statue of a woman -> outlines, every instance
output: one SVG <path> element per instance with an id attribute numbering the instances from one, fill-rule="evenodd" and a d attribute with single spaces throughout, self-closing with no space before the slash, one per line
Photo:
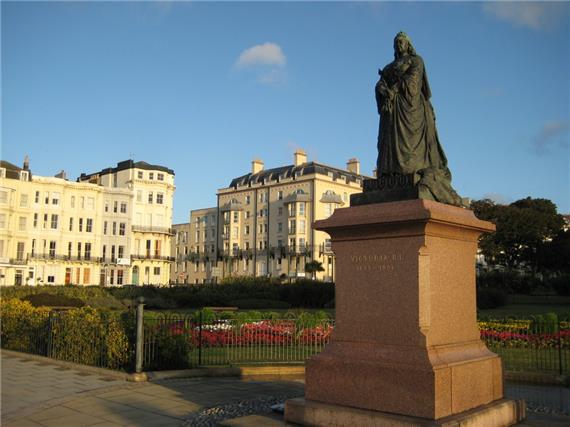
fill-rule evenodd
<path id="1" fill-rule="evenodd" d="M 429 99 L 431 95 L 423 60 L 415 51 L 409 38 L 403 31 L 396 35 L 394 42 L 395 60 L 383 69 L 375 90 L 380 121 L 377 168 L 378 177 L 393 175 L 412 175 L 414 184 L 418 186 L 423 198 L 428 198 L 444 203 L 460 206 L 463 202 L 451 186 L 451 174 L 447 166 L 447 159 L 440 144 L 435 124 L 434 111 Z"/>

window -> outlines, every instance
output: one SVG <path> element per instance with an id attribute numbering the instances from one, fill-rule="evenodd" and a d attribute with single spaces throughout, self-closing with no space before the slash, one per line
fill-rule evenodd
<path id="1" fill-rule="evenodd" d="M 247 225 L 245 227 L 244 233 L 245 235 L 249 235 L 250 233 L 250 227 L 251 226 Z"/>
<path id="2" fill-rule="evenodd" d="M 126 232 L 126 223 L 120 223 L 119 226 L 119 235 L 124 236 Z"/>
<path id="3" fill-rule="evenodd" d="M 80 199 L 80 208 L 83 209 L 85 208 L 85 197 L 81 196 Z"/>
<path id="4" fill-rule="evenodd" d="M 91 254 L 91 243 L 85 243 L 84 252 L 84 257 L 86 260 L 90 260 Z"/>
<path id="5" fill-rule="evenodd" d="M 164 174 L 162 173 L 157 173 L 157 180 L 160 181 L 164 181 Z"/>
<path id="6" fill-rule="evenodd" d="M 44 204 L 47 204 L 45 205 L 49 204 L 49 192 L 46 192 L 44 199 Z"/>
<path id="7" fill-rule="evenodd" d="M 117 224 L 118 223 L 114 222 L 112 224 L 112 235 L 116 235 L 117 233 Z"/>
<path id="8" fill-rule="evenodd" d="M 239 221 L 239 212 L 235 211 L 234 213 L 233 211 L 233 221 L 234 223 L 238 223 Z"/>
<path id="9" fill-rule="evenodd" d="M 25 243 L 23 242 L 18 242 L 17 245 L 16 259 L 19 260 L 23 260 L 24 258 L 24 253 Z"/>
<path id="10" fill-rule="evenodd" d="M 20 171 L 20 180 L 24 181 L 28 181 L 29 177 L 29 172 L 27 171 Z"/>
<path id="11" fill-rule="evenodd" d="M 162 193 L 157 193 L 156 198 L 156 203 L 159 204 L 163 204 L 164 194 Z"/>
<path id="12" fill-rule="evenodd" d="M 301 202 L 302 203 L 298 203 L 299 207 L 299 215 L 301 216 L 305 216 L 305 203 Z"/>
<path id="13" fill-rule="evenodd" d="M 58 215 L 56 214 L 52 214 L 51 217 L 51 229 L 57 229 L 58 227 Z"/>
<path id="14" fill-rule="evenodd" d="M 118 212 L 118 202 L 116 201 L 114 201 L 113 206 L 113 212 L 116 213 Z"/>
<path id="15" fill-rule="evenodd" d="M 282 216 L 283 212 L 283 207 L 278 207 L 278 216 Z"/>
<path id="16" fill-rule="evenodd" d="M 6 191 L 0 191 L 0 203 L 5 204 L 8 202 L 8 192 Z"/>
<path id="17" fill-rule="evenodd" d="M 87 209 L 89 209 L 93 210 L 95 206 L 95 201 L 93 197 L 88 197 L 87 202 Z"/>
<path id="18" fill-rule="evenodd" d="M 238 238 L 239 232 L 239 228 L 237 227 L 232 227 L 232 238 Z"/>
<path id="19" fill-rule="evenodd" d="M 113 245 L 111 247 L 111 262 L 116 262 L 115 253 L 116 255 L 116 247 L 117 246 Z"/>
<path id="20" fill-rule="evenodd" d="M 106 245 L 103 245 L 102 250 L 102 259 L 104 263 L 106 260 Z"/>
<path id="21" fill-rule="evenodd" d="M 149 180 L 153 180 L 154 178 L 154 174 L 153 172 L 149 172 Z"/>
<path id="22" fill-rule="evenodd" d="M 50 241 L 49 246 L 49 256 L 51 257 L 55 257 L 56 253 L 56 241 Z"/>
<path id="23" fill-rule="evenodd" d="M 75 208 L 75 196 L 71 196 L 70 202 L 70 206 L 71 208 Z"/>
<path id="24" fill-rule="evenodd" d="M 34 203 L 38 204 L 39 202 L 40 197 L 40 193 L 41 192 L 37 191 L 36 190 L 35 195 Z M 1 197 L 1 193 L 0 195 Z"/>
<path id="25" fill-rule="evenodd" d="M 0 257 L 4 257 L 4 248 L 5 242 L 4 240 L 0 240 Z"/>
<path id="26" fill-rule="evenodd" d="M 155 243 L 155 256 L 159 257 L 160 255 L 161 257 L 161 242 L 158 240 L 156 240 Z"/>
<path id="27" fill-rule="evenodd" d="M 200 234 L 199 230 L 196 230 L 196 242 L 199 242 L 200 240 Z"/>
<path id="28" fill-rule="evenodd" d="M 93 221 L 92 218 L 87 218 L 86 221 L 86 232 L 92 232 L 93 225 Z"/>
<path id="29" fill-rule="evenodd" d="M 278 230 L 276 231 L 281 232 L 283 231 L 283 225 L 280 221 L 278 224 Z"/>
<path id="30" fill-rule="evenodd" d="M 44 214 L 43 223 L 43 229 L 46 229 L 47 228 L 48 218 L 48 214 Z"/>
<path id="31" fill-rule="evenodd" d="M 295 203 L 290 203 L 288 206 L 288 212 L 290 217 L 295 216 L 296 210 Z"/>
<path id="32" fill-rule="evenodd" d="M 52 194 L 52 204 L 54 205 L 59 205 L 60 193 L 55 192 L 53 193 Z"/>
<path id="33" fill-rule="evenodd" d="M 103 234 L 105 235 L 107 234 L 108 222 L 106 221 L 104 221 L 103 228 Z"/>
<path id="34" fill-rule="evenodd" d="M 21 194 L 20 199 L 20 207 L 27 207 L 28 205 L 28 195 L 26 194 Z"/>
<path id="35" fill-rule="evenodd" d="M 83 218 L 79 218 L 79 222 L 78 231 L 81 232 L 83 231 Z"/>
<path id="36" fill-rule="evenodd" d="M 36 243 L 36 239 L 32 239 L 31 246 L 31 255 L 34 256 L 35 254 Z M 0 255 L 1 257 L 1 252 Z"/>
<path id="37" fill-rule="evenodd" d="M 6 228 L 6 214 L 0 214 L 0 229 L 2 229 Z"/>
<path id="38" fill-rule="evenodd" d="M 72 255 L 72 242 L 68 242 L 68 250 L 67 255 L 70 259 Z"/>
<path id="39" fill-rule="evenodd" d="M 90 280 L 90 268 L 84 268 L 83 275 L 83 284 L 89 284 Z"/>
<path id="40" fill-rule="evenodd" d="M 296 221 L 294 220 L 290 220 L 289 223 L 289 233 L 292 234 L 296 233 Z"/>
<path id="41" fill-rule="evenodd" d="M 118 248 L 118 258 L 123 258 L 124 256 L 124 247 L 123 245 L 119 245 Z"/>
<path id="42" fill-rule="evenodd" d="M 148 195 L 148 203 L 151 204 L 153 203 L 153 192 L 149 192 Z"/>
<path id="43" fill-rule="evenodd" d="M 124 271 L 119 269 L 118 271 L 117 269 L 117 285 L 122 285 L 123 283 Z"/>
<path id="44" fill-rule="evenodd" d="M 151 240 L 146 240 L 146 254 L 145 252 L 146 257 L 150 257 L 151 253 Z"/>
<path id="45" fill-rule="evenodd" d="M 142 192 L 143 194 L 142 190 L 137 190 L 136 199 L 137 202 L 142 202 Z"/>
<path id="46" fill-rule="evenodd" d="M 37 228 L 38 222 L 38 214 L 36 213 L 34 213 L 33 218 L 33 227 L 36 228 Z"/>
<path id="47" fill-rule="evenodd" d="M 80 258 L 81 256 L 82 243 L 80 242 L 78 242 L 77 245 L 77 257 Z"/>
<path id="48" fill-rule="evenodd" d="M 25 231 L 27 226 L 27 217 L 19 217 L 19 223 L 18 227 L 19 231 Z"/>
<path id="49" fill-rule="evenodd" d="M 305 234 L 306 223 L 304 219 L 300 219 L 299 222 L 299 233 L 301 234 Z"/>
<path id="50" fill-rule="evenodd" d="M 278 191 L 278 200 L 282 200 L 283 198 L 283 191 Z"/>
<path id="51" fill-rule="evenodd" d="M 277 242 L 278 249 L 279 248 L 283 247 L 283 240 L 279 239 Z"/>
<path id="52" fill-rule="evenodd" d="M 53 275 L 48 275 L 47 278 L 47 282 L 50 283 L 54 283 L 55 281 L 55 276 Z"/>
<path id="53" fill-rule="evenodd" d="M 248 211 L 243 212 L 245 213 L 245 219 L 249 219 L 251 215 L 251 213 L 252 212 Z"/>
<path id="54" fill-rule="evenodd" d="M 115 271 L 116 270 L 112 269 L 110 271 L 109 283 L 112 285 L 114 284 L 114 275 Z"/>
<path id="55" fill-rule="evenodd" d="M 160 275 L 160 267 L 154 267 L 154 268 L 153 272 L 155 276 Z"/>
<path id="56" fill-rule="evenodd" d="M 248 206 L 251 202 L 251 197 L 250 195 L 246 195 L 245 198 L 245 202 Z"/>
<path id="57" fill-rule="evenodd" d="M 120 212 L 122 213 L 126 213 L 127 211 L 127 203 L 123 202 L 121 202 L 120 208 Z"/>
<path id="58" fill-rule="evenodd" d="M 138 171 L 137 174 L 137 178 L 139 179 L 143 179 L 143 173 L 142 171 Z"/>
<path id="59" fill-rule="evenodd" d="M 104 211 L 107 212 L 109 211 L 109 202 L 107 201 L 105 201 L 104 206 Z"/>
<path id="60" fill-rule="evenodd" d="M 263 224 L 260 224 L 259 227 L 259 232 L 260 234 L 263 233 Z"/>
<path id="61" fill-rule="evenodd" d="M 69 220 L 69 231 L 73 231 L 73 217 L 70 217 Z"/>
<path id="62" fill-rule="evenodd" d="M 305 250 L 306 245 L 306 241 L 305 238 L 299 238 L 299 249 L 301 250 Z"/>

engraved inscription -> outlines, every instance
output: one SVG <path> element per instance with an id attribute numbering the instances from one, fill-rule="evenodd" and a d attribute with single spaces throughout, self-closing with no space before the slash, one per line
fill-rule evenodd
<path id="1" fill-rule="evenodd" d="M 351 263 L 355 265 L 356 271 L 392 271 L 395 269 L 395 265 L 402 261 L 403 257 L 401 253 L 394 253 L 392 254 L 357 255 L 351 255 L 350 257 Z"/>

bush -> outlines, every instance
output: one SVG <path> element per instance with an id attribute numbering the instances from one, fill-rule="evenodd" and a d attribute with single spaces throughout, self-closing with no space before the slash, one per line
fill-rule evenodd
<path id="1" fill-rule="evenodd" d="M 14 298 L 4 299 L 0 305 L 0 340 L 2 348 L 29 353 L 47 355 L 47 336 L 46 332 L 48 328 L 49 309 L 44 307 L 40 308 L 33 307 L 31 303 Z"/>
<path id="2" fill-rule="evenodd" d="M 554 289 L 559 296 L 570 296 L 570 274 L 566 274 L 550 279 L 549 282 L 550 286 Z"/>
<path id="3" fill-rule="evenodd" d="M 29 301 L 34 307 L 77 307 L 75 308 L 82 307 L 86 304 L 78 298 L 68 296 L 61 294 L 39 293 L 28 295 L 22 299 L 25 301 Z"/>
<path id="4" fill-rule="evenodd" d="M 230 305 L 238 307 L 240 309 L 288 309 L 291 307 L 287 302 L 271 300 L 261 299 L 255 299 L 241 299 L 230 301 Z"/>
<path id="5" fill-rule="evenodd" d="M 489 309 L 499 307 L 505 305 L 507 300 L 507 294 L 505 291 L 498 289 L 485 288 L 477 290 L 477 308 L 482 309 Z"/>

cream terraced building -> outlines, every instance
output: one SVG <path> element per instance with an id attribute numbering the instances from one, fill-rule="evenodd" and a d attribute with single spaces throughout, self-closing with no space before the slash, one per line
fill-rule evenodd
<path id="1" fill-rule="evenodd" d="M 0 164 L 0 285 L 74 284 L 87 285 L 168 284 L 170 277 L 170 248 L 172 213 L 172 201 L 174 190 L 174 172 L 165 167 L 129 160 L 118 163 L 116 167 L 89 174 L 83 174 L 74 182 L 67 180 L 63 172 L 53 177 L 32 176 L 27 159 L 21 168 L 2 160 Z"/>
<path id="2" fill-rule="evenodd" d="M 294 164 L 266 170 L 262 161 L 254 159 L 250 173 L 233 179 L 228 187 L 220 189 L 217 194 L 217 207 L 192 211 L 190 216 L 189 247 L 190 253 L 185 259 L 191 263 L 188 272 L 188 283 L 211 283 L 230 276 L 266 276 L 294 278 L 313 276 L 304 270 L 307 262 L 314 260 L 321 262 L 325 271 L 316 273 L 316 278 L 334 281 L 334 255 L 331 250 L 329 237 L 326 233 L 314 230 L 311 225 L 314 221 L 327 218 L 339 207 L 349 207 L 350 195 L 362 191 L 362 182 L 365 177 L 360 174 L 360 165 L 357 159 L 349 159 L 345 170 L 314 162 L 309 162 L 304 151 L 298 149 L 294 155 Z"/>

